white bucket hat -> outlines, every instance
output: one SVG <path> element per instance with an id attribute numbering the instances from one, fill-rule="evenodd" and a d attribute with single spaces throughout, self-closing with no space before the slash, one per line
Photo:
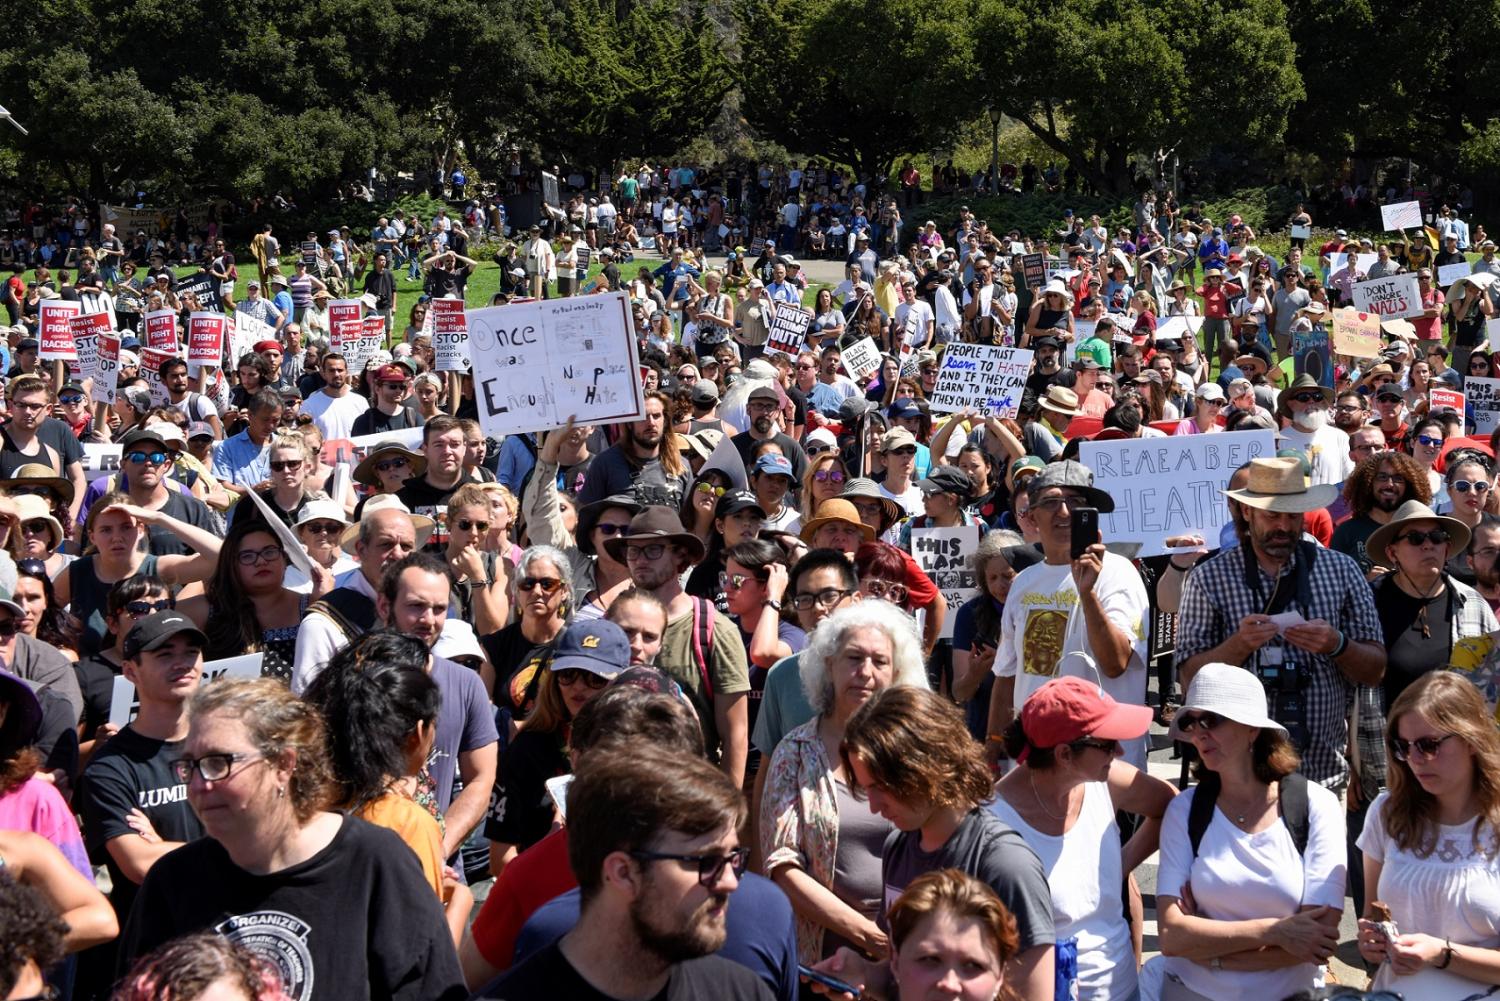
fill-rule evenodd
<path id="1" fill-rule="evenodd" d="M 1181 731 L 1178 721 L 1186 714 L 1196 711 L 1213 713 L 1235 722 L 1258 728 L 1274 730 L 1287 737 L 1286 728 L 1269 717 L 1264 688 L 1254 674 L 1243 668 L 1223 663 L 1209 663 L 1199 668 L 1188 687 L 1183 705 L 1178 709 L 1170 729 L 1172 739 L 1185 741 L 1191 739 Z"/>

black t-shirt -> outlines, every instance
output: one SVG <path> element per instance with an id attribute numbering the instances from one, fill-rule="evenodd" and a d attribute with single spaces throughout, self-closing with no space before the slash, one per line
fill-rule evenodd
<path id="1" fill-rule="evenodd" d="M 356 437 L 421 427 L 425 424 L 425 420 L 416 408 L 409 406 L 402 406 L 395 415 L 386 414 L 376 406 L 372 406 L 355 418 L 351 430 L 351 435 Z"/>
<path id="2" fill-rule="evenodd" d="M 486 1001 L 554 1001 L 565 998 L 569 1001 L 618 1001 L 615 997 L 597 990 L 576 971 L 563 955 L 557 943 L 553 943 L 508 973 L 481 994 Z M 717 956 L 710 955 L 674 964 L 666 987 L 650 1001 L 771 1001 L 775 997 L 764 982 L 746 968 Z"/>
<path id="3" fill-rule="evenodd" d="M 495 672 L 496 680 L 495 689 L 491 694 L 493 703 L 498 707 L 509 710 L 518 720 L 530 709 L 535 697 L 539 671 L 552 657 L 552 644 L 535 644 L 524 636 L 518 620 L 497 631 L 481 637 L 481 644 Z"/>
<path id="4" fill-rule="evenodd" d="M 799 389 L 793 386 L 785 388 L 785 392 L 794 405 L 794 423 L 798 426 L 805 426 L 807 421 L 807 396 Z"/>
<path id="5" fill-rule="evenodd" d="M 372 271 L 366 275 L 363 287 L 364 292 L 374 294 L 376 301 L 376 310 L 381 311 L 391 308 L 396 289 L 393 273 L 388 269 L 381 272 Z"/>
<path id="6" fill-rule="evenodd" d="M 463 265 L 453 272 L 435 266 L 428 272 L 425 291 L 433 298 L 441 298 L 452 296 L 462 298 L 465 285 L 471 269 Z"/>
<path id="7" fill-rule="evenodd" d="M 206 504 L 179 489 L 176 481 L 165 484 L 168 493 L 166 502 L 160 510 L 170 516 L 211 533 L 217 533 L 217 527 Z M 175 555 L 192 555 L 195 551 L 167 528 L 154 523 L 148 526 L 149 542 L 149 551 L 156 556 Z"/>
<path id="8" fill-rule="evenodd" d="M 228 522 L 231 527 L 243 520 L 264 523 L 265 519 L 260 510 L 247 495 L 239 499 L 231 509 Z M 257 491 L 258 495 L 279 518 L 285 524 L 290 528 L 294 523 L 296 512 L 300 510 L 303 502 L 299 502 L 292 511 L 283 510 L 275 500 L 273 488 Z"/>
<path id="9" fill-rule="evenodd" d="M 92 862 L 107 866 L 112 880 L 111 899 L 122 921 L 129 913 L 139 887 L 124 875 L 105 846 L 111 839 L 135 833 L 124 820 L 131 810 L 140 808 L 163 841 L 190 842 L 203 836 L 203 827 L 188 803 L 186 786 L 173 775 L 168 762 L 183 755 L 184 741 L 171 742 L 145 737 L 128 725 L 96 752 L 83 774 L 73 803 L 83 816 L 83 832 Z"/>
<path id="10" fill-rule="evenodd" d="M 452 487 L 440 488 L 431 484 L 425 476 L 409 478 L 397 493 L 397 497 L 406 505 L 409 511 L 432 519 L 435 526 L 430 539 L 425 548 L 437 553 L 446 547 L 448 536 L 446 520 L 448 498 L 464 483 L 462 478 Z"/>
<path id="11" fill-rule="evenodd" d="M 1366 553 L 1366 543 L 1370 535 L 1381 525 L 1366 515 L 1353 517 L 1337 526 L 1332 535 L 1330 548 L 1353 558 L 1359 563 L 1361 572 L 1368 573 L 1372 565 Z"/>
<path id="12" fill-rule="evenodd" d="M 121 968 L 170 939 L 200 931 L 217 931 L 269 960 L 282 976 L 286 996 L 293 1001 L 340 1001 L 351 998 L 391 999 L 395 1001 L 463 1001 L 468 995 L 442 910 L 412 851 L 394 832 L 345 816 L 333 841 L 307 861 L 268 875 L 253 874 L 236 865 L 217 841 L 207 838 L 163 857 L 150 869 L 121 938 Z"/>
<path id="13" fill-rule="evenodd" d="M 44 441 L 39 434 L 29 447 L 31 451 L 22 451 L 15 443 L 8 429 L 0 429 L 0 478 L 14 478 L 17 469 L 25 465 L 32 464 L 39 464 L 55 469 L 61 476 L 66 474 L 66 463 L 60 462 L 58 452 Z"/>
<path id="14" fill-rule="evenodd" d="M 773 441 L 779 446 L 783 455 L 793 464 L 794 490 L 801 484 L 806 465 L 806 455 L 800 444 L 789 436 L 779 431 L 775 432 L 772 439 L 755 439 L 748 430 L 733 436 L 732 441 L 745 465 L 747 472 L 753 472 L 752 451 L 762 440 Z"/>
<path id="15" fill-rule="evenodd" d="M 1450 662 L 1453 606 L 1451 588 L 1445 588 L 1441 594 L 1426 600 L 1408 594 L 1397 585 L 1392 576 L 1386 576 L 1375 589 L 1375 601 L 1387 650 L 1387 664 L 1382 683 L 1387 708 L 1405 689 L 1426 673 Z M 1424 606 L 1427 636 L 1423 636 L 1423 623 L 1420 614 Z"/>
<path id="16" fill-rule="evenodd" d="M 86 741 L 93 739 L 99 727 L 108 721 L 113 694 L 114 679 L 121 674 L 121 666 L 99 653 L 74 663 L 74 668 L 84 701 L 83 730 L 82 739 Z"/>
<path id="17" fill-rule="evenodd" d="M 492 841 L 515 845 L 523 851 L 547 835 L 551 828 L 555 808 L 545 785 L 547 780 L 570 772 L 570 763 L 562 734 L 537 732 L 524 728 L 507 747 L 500 763 L 499 778 L 494 787 L 484 826 L 484 837 Z"/>

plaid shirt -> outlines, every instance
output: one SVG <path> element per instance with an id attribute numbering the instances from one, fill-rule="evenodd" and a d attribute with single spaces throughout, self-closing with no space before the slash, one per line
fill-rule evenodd
<path id="1" fill-rule="evenodd" d="M 1277 582 L 1256 565 L 1261 590 L 1246 587 L 1244 560 L 1249 547 L 1237 544 L 1196 566 L 1183 582 L 1176 638 L 1175 663 L 1179 671 L 1183 663 L 1223 643 L 1238 629 L 1243 617 L 1263 613 Z M 1308 745 L 1300 748 L 1303 773 L 1309 778 L 1337 791 L 1348 781 L 1348 722 L 1356 688 L 1328 655 L 1314 654 L 1277 639 L 1262 649 L 1280 645 L 1285 659 L 1281 669 L 1306 671 L 1311 681 L 1303 690 L 1307 711 Z M 1349 641 L 1385 644 L 1371 589 L 1353 559 L 1335 551 L 1319 549 L 1309 575 L 1310 602 L 1306 605 L 1295 595 L 1286 610 L 1299 612 L 1306 620 L 1323 619 L 1346 635 Z M 1293 572 L 1300 548 L 1281 570 L 1283 575 Z M 1254 670 L 1262 656 L 1259 652 L 1241 666 Z"/>

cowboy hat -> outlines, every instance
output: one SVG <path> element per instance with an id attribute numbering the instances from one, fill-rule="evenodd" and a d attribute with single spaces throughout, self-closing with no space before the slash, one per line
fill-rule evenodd
<path id="1" fill-rule="evenodd" d="M 1042 408 L 1067 416 L 1077 416 L 1083 412 L 1079 408 L 1077 395 L 1074 390 L 1055 385 L 1048 388 L 1046 395 L 1038 402 Z"/>
<path id="2" fill-rule="evenodd" d="M 0 490 L 12 495 L 18 490 L 39 487 L 46 487 L 57 493 L 64 502 L 71 503 L 74 496 L 74 487 L 71 481 L 58 476 L 55 470 L 45 464 L 37 463 L 28 463 L 17 468 L 10 479 L 0 480 Z"/>
<path id="3" fill-rule="evenodd" d="M 1408 524 L 1420 521 L 1435 522 L 1450 532 L 1449 553 L 1459 553 L 1468 547 L 1471 536 L 1470 528 L 1463 522 L 1451 517 L 1436 514 L 1432 509 L 1417 499 L 1405 501 L 1394 513 L 1390 521 L 1376 529 L 1366 541 L 1366 554 L 1374 565 L 1390 567 L 1394 565 L 1389 557 L 1389 546 Z"/>
<path id="4" fill-rule="evenodd" d="M 358 464 L 353 471 L 352 477 L 355 482 L 378 488 L 381 484 L 376 474 L 375 465 L 379 462 L 397 455 L 406 457 L 411 465 L 412 476 L 421 476 L 425 471 L 425 456 L 408 448 L 399 441 L 390 440 L 377 443 Z"/>
<path id="5" fill-rule="evenodd" d="M 1325 403 L 1332 403 L 1334 398 L 1334 392 L 1331 388 L 1320 385 L 1314 377 L 1306 372 L 1295 378 L 1286 391 L 1289 398 L 1304 390 L 1315 390 L 1319 392 Z"/>
<path id="6" fill-rule="evenodd" d="M 800 532 L 801 540 L 810 545 L 817 532 L 825 525 L 835 523 L 843 523 L 857 527 L 866 542 L 875 540 L 875 531 L 861 521 L 858 510 L 851 501 L 841 498 L 830 498 L 819 505 L 816 511 L 816 517 L 804 524 Z"/>
<path id="7" fill-rule="evenodd" d="M 1278 513 L 1304 513 L 1325 508 L 1338 497 L 1338 487 L 1331 484 L 1308 485 L 1302 471 L 1302 463 L 1294 458 L 1252 458 L 1249 468 L 1249 480 L 1245 488 L 1223 490 L 1225 496 L 1251 507 Z"/>
<path id="8" fill-rule="evenodd" d="M 398 510 L 407 515 L 412 525 L 415 537 L 414 548 L 419 549 L 426 545 L 432 534 L 436 523 L 432 518 L 422 515 L 412 514 L 403 502 L 393 494 L 377 494 L 365 501 L 361 514 L 361 522 L 349 525 L 340 536 L 340 545 L 345 552 L 354 555 L 361 524 L 375 514 L 384 510 Z"/>
<path id="9" fill-rule="evenodd" d="M 696 564 L 705 557 L 705 546 L 701 539 L 685 530 L 676 512 L 668 507 L 655 505 L 645 508 L 632 519 L 629 529 L 622 537 L 618 535 L 605 540 L 604 546 L 609 555 L 618 562 L 626 563 L 626 546 L 656 543 L 674 544 L 681 547 L 689 552 L 691 562 Z"/>

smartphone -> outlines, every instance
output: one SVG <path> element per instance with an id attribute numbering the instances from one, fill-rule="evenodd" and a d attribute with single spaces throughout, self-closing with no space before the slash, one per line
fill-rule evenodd
<path id="1" fill-rule="evenodd" d="M 1072 508 L 1071 531 L 1071 549 L 1070 556 L 1073 560 L 1081 557 L 1089 546 L 1096 544 L 1100 541 L 1099 534 L 1098 509 L 1091 507 Z"/>
<path id="2" fill-rule="evenodd" d="M 856 998 L 862 997 L 861 990 L 830 975 L 816 971 L 806 965 L 798 964 L 798 975 L 832 990 L 848 994 Z"/>

